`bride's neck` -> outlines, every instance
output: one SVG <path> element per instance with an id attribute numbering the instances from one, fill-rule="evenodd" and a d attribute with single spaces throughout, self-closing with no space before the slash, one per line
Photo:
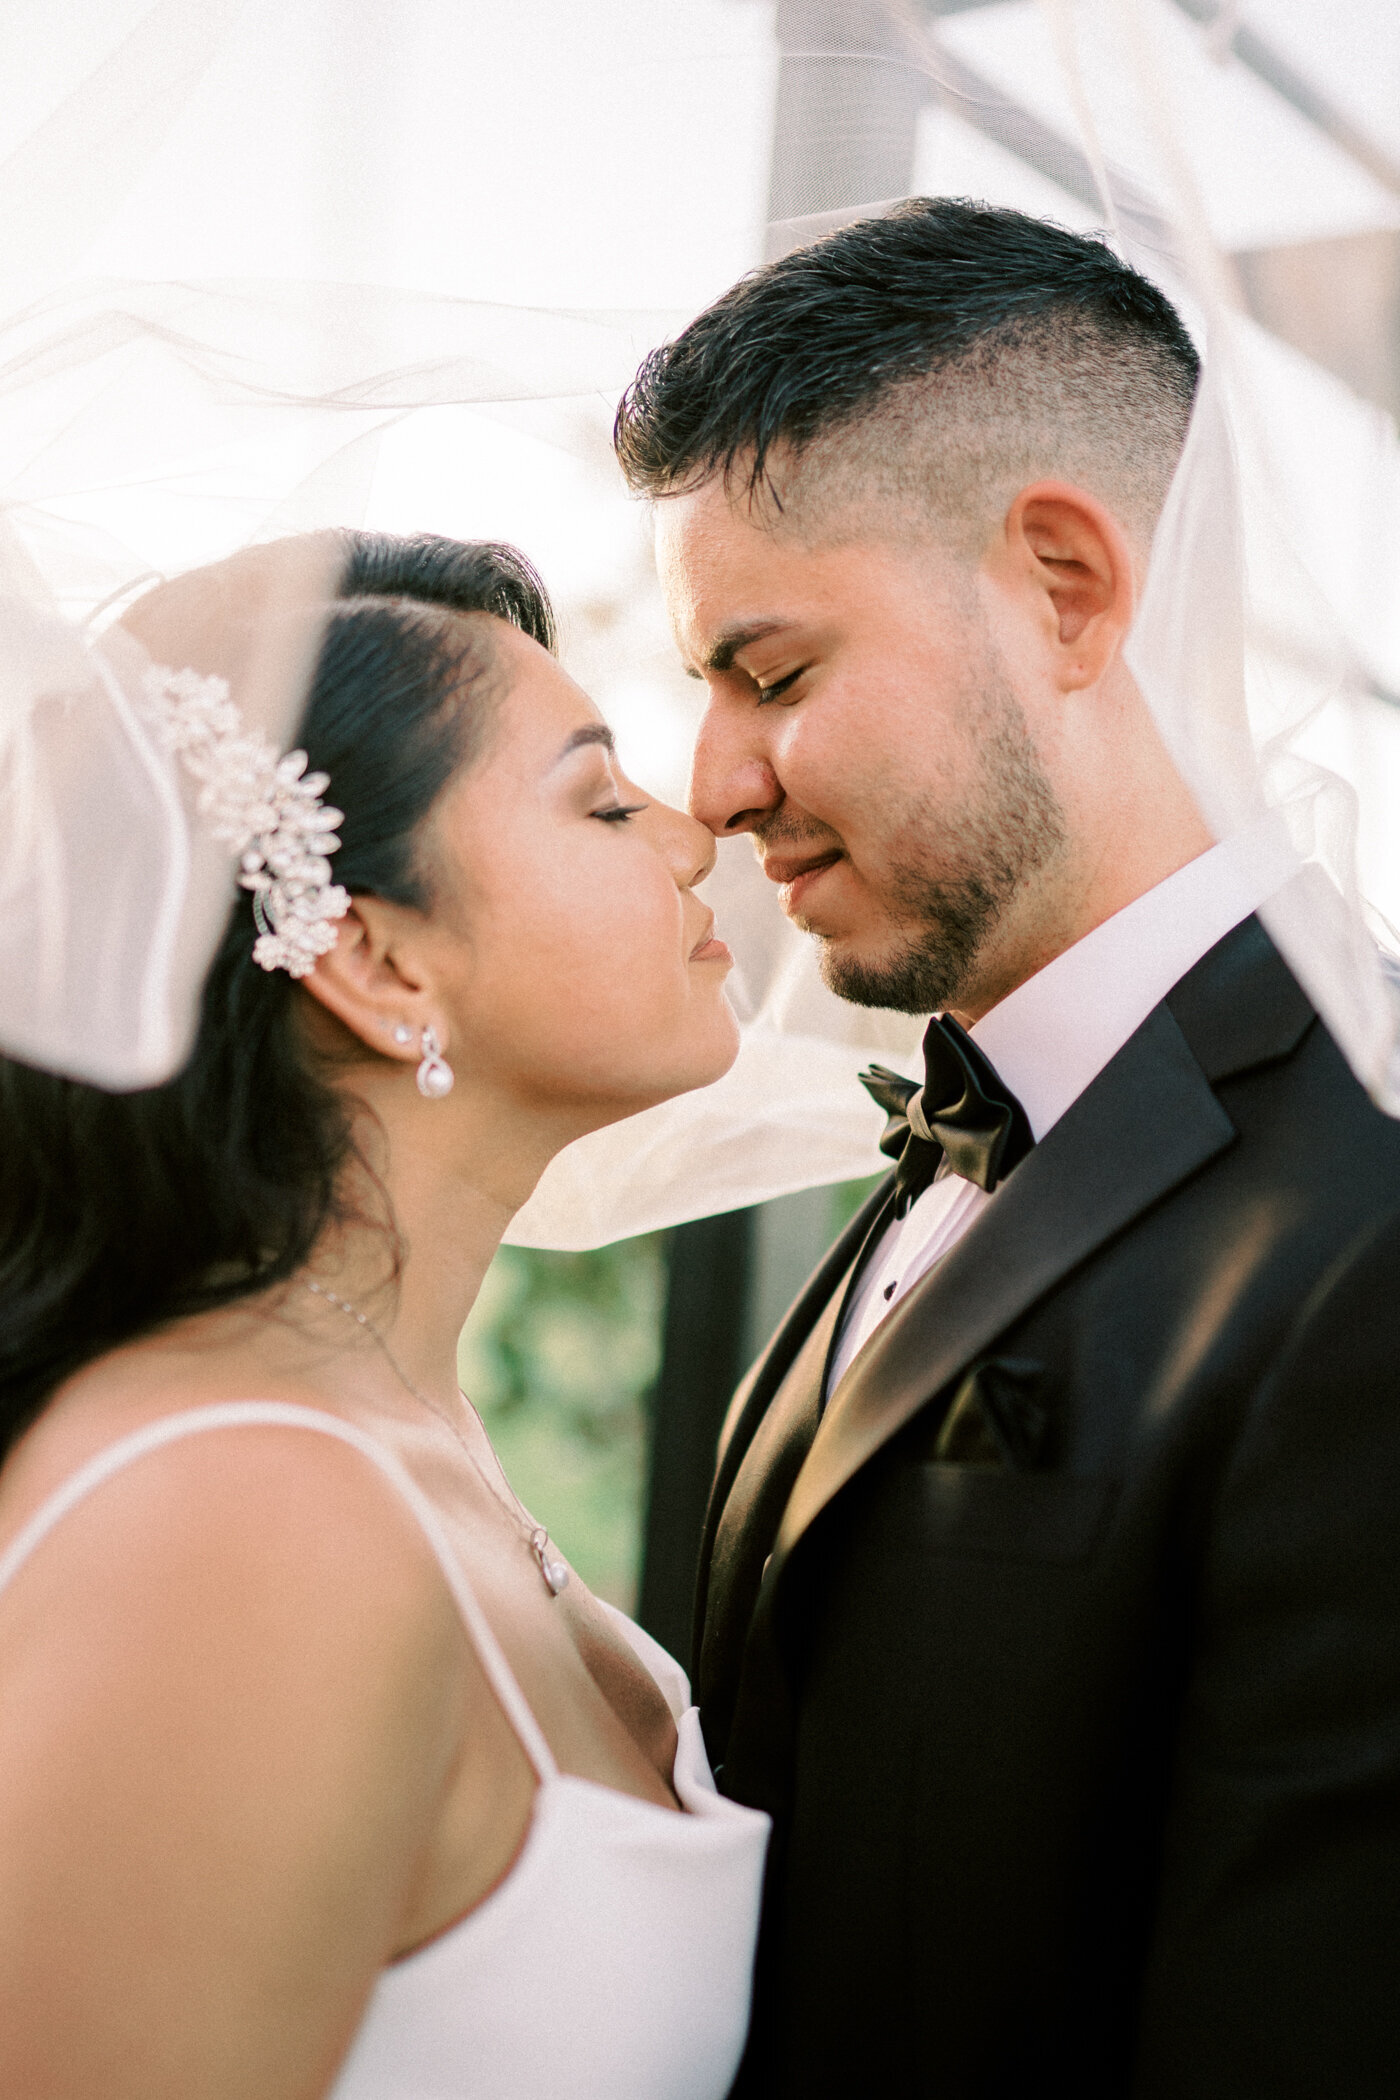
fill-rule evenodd
<path id="1" fill-rule="evenodd" d="M 412 1383 L 429 1394 L 450 1395 L 455 1391 L 457 1340 L 511 1219 L 560 1145 L 559 1134 L 540 1129 L 533 1119 L 496 1110 L 483 1113 L 470 1102 L 415 1102 L 388 1112 L 373 1103 L 358 1132 L 370 1172 L 353 1170 L 347 1191 L 350 1219 L 329 1229 L 319 1243 L 307 1274 L 367 1315 Z"/>

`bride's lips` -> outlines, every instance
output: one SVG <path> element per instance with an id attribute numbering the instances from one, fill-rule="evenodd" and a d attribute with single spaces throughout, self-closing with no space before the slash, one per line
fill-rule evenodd
<path id="1" fill-rule="evenodd" d="M 768 856 L 763 860 L 764 875 L 782 887 L 781 908 L 790 916 L 795 916 L 806 893 L 825 872 L 844 857 L 840 849 L 832 849 L 822 854 L 799 857 Z"/>
<path id="2" fill-rule="evenodd" d="M 705 934 L 692 950 L 688 959 L 692 962 L 717 962 L 732 963 L 733 956 L 726 943 L 714 935 L 714 919 L 712 915 Z"/>

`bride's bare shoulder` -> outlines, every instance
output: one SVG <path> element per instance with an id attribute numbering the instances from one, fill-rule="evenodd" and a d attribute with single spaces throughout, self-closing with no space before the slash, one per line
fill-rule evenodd
<path id="1" fill-rule="evenodd" d="M 260 1420 L 167 1441 L 106 1478 L 47 1534 L 0 1597 L 0 1679 L 7 1689 L 0 1743 L 0 1851 L 13 1887 L 64 1890 L 63 1979 L 94 2034 L 161 2035 L 163 2048 L 206 2066 L 231 2035 L 252 2035 L 271 2066 L 330 2063 L 352 2031 L 375 1975 L 397 1950 L 479 1699 L 470 1651 L 430 1548 L 406 1504 L 367 1456 L 331 1435 Z M 63 1394 L 22 1441 L 0 1476 L 0 1550 L 77 1464 L 143 1425 L 138 1398 L 98 1377 Z M 56 1974 L 53 1934 L 33 1933 L 7 1955 L 18 2003 L 49 2004 Z M 145 1421 L 180 1413 L 179 1397 L 166 1393 Z"/>
<path id="2" fill-rule="evenodd" d="M 429 1545 L 407 1503 L 365 1452 L 306 1421 L 231 1418 L 213 1411 L 241 1403 L 289 1405 L 329 1422 L 323 1395 L 294 1381 L 241 1379 L 236 1364 L 221 1359 L 181 1372 L 137 1346 L 97 1361 L 70 1379 L 9 1454 L 0 1473 L 0 1552 L 81 1469 L 103 1454 L 131 1448 L 132 1456 L 71 1508 L 26 1565 L 15 1587 L 49 1593 L 60 1623 L 83 1623 L 91 1632 L 119 1598 L 129 1613 L 124 1640 L 174 1654 L 185 1636 L 207 1643 L 242 1610 L 256 1614 L 269 1642 L 314 1637 L 328 1654 L 351 1645 L 366 1665 L 376 1644 L 403 1667 L 429 1667 L 461 1644 L 460 1624 Z M 128 1440 L 178 1417 L 211 1426 L 134 1450 Z"/>
<path id="3" fill-rule="evenodd" d="M 325 1388 L 288 1372 L 264 1346 L 268 1321 L 234 1308 L 184 1321 L 131 1340 L 78 1366 L 55 1390 L 6 1455 L 0 1471 L 0 1538 L 44 1499 L 98 1455 L 165 1418 L 233 1402 L 278 1402 L 325 1410 Z M 313 1467 L 319 1462 L 308 1447 L 304 1463 Z"/>
<path id="4" fill-rule="evenodd" d="M 17 1445 L 0 1473 L 0 1551 L 44 1504 L 94 1459 L 108 1453 L 126 1460 L 84 1495 L 47 1538 L 41 1554 L 81 1582 L 85 1560 L 99 1558 L 107 1584 L 122 1581 L 122 1569 L 225 1565 L 252 1580 L 274 1563 L 292 1592 L 314 1586 L 315 1571 L 334 1568 L 341 1601 L 362 1586 L 389 1602 L 398 1593 L 409 1606 L 444 1589 L 432 1551 L 406 1501 L 362 1449 L 316 1426 L 339 1421 L 313 1393 L 166 1395 L 157 1401 L 96 1394 L 39 1420 Z M 193 1432 L 150 1444 L 139 1432 L 167 1423 L 181 1428 L 188 1421 Z M 299 1420 L 266 1419 L 257 1410 L 267 1401 L 296 1408 Z M 447 1623 L 456 1626 L 449 1598 L 443 1604 Z"/>

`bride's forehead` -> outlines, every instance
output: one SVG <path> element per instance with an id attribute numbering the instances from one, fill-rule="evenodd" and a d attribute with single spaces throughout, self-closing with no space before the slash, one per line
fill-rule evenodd
<path id="1" fill-rule="evenodd" d="M 499 650 L 498 665 L 502 674 L 498 752 L 510 745 L 518 754 L 525 750 L 552 764 L 569 741 L 608 748 L 611 742 L 603 718 L 591 699 L 554 657 L 529 637 L 510 627 L 497 637 Z"/>

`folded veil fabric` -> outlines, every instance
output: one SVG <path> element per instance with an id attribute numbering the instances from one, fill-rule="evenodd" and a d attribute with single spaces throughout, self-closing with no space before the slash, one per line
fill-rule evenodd
<path id="1" fill-rule="evenodd" d="M 1400 1108 L 1400 1015 L 1375 908 L 1400 918 L 1400 513 L 1394 289 L 1400 280 L 1400 35 L 1384 0 L 1338 0 L 1326 32 L 1280 0 L 1235 9 L 1206 0 L 694 0 L 456 6 L 448 0 L 288 0 L 277 9 L 230 0 L 80 0 L 62 13 L 20 5 L 0 33 L 11 89 L 0 147 L 0 1010 L 0 1047 L 102 1085 L 146 1085 L 179 1065 L 233 878 L 125 706 L 138 675 L 98 608 L 158 575 L 306 526 L 361 523 L 520 540 L 561 598 L 568 660 L 612 717 L 643 784 L 681 794 L 694 695 L 677 676 L 647 557 L 645 514 L 625 498 L 606 450 L 610 407 L 644 351 L 761 257 L 910 192 L 974 195 L 1099 229 L 1179 300 L 1206 358 L 1201 400 L 1155 546 L 1129 658 L 1185 778 L 1218 836 L 1279 810 L 1301 871 L 1265 911 L 1271 929 L 1374 1097 Z M 744 1049 L 728 1080 L 572 1147 L 551 1169 L 511 1235 L 524 1243 L 578 1247 L 878 1168 L 881 1118 L 855 1080 L 871 1060 L 917 1074 L 922 1018 L 866 1013 L 834 999 L 741 842 L 723 847 L 712 894 L 732 947 Z M 279 741 L 293 742 L 308 662 L 281 609 L 236 696 Z"/>
<path id="2" fill-rule="evenodd" d="M 200 988 L 229 913 L 235 872 L 228 850 L 215 840 L 197 805 L 195 783 L 153 726 L 143 684 L 153 660 L 122 627 L 98 635 L 63 618 L 22 555 L 11 546 L 0 601 L 0 1047 L 14 1057 L 118 1092 L 159 1083 L 177 1071 L 191 1049 Z M 183 621 L 179 646 L 188 668 L 224 676 L 237 694 L 244 725 L 283 747 L 295 735 L 320 639 L 322 609 L 335 583 L 333 548 L 309 538 L 276 562 L 244 564 L 238 593 L 221 592 L 215 631 L 202 631 L 197 616 Z"/>

